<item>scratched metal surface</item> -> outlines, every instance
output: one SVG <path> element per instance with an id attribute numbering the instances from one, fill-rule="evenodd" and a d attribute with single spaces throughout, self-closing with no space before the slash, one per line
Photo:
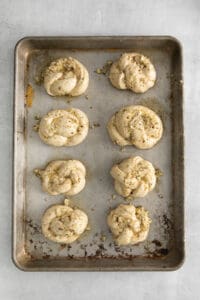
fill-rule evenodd
<path id="1" fill-rule="evenodd" d="M 91 257 L 95 259 L 104 257 L 116 259 L 140 257 L 141 261 L 146 258 L 155 258 L 160 261 L 172 251 L 174 246 L 174 207 L 172 167 L 172 129 L 171 104 L 172 98 L 171 81 L 173 73 L 172 54 L 170 49 L 150 47 L 133 47 L 126 49 L 72 49 L 51 49 L 33 50 L 27 53 L 27 72 L 24 79 L 25 86 L 30 83 L 34 90 L 33 102 L 31 107 L 26 107 L 24 111 L 26 115 L 25 122 L 26 127 L 24 152 L 25 158 L 24 165 L 25 171 L 24 192 L 24 251 L 31 260 L 42 260 L 45 266 L 50 260 L 61 259 L 83 259 Z M 153 163 L 155 167 L 159 168 L 163 173 L 154 191 L 150 192 L 145 198 L 138 198 L 130 202 L 137 206 L 142 205 L 147 209 L 152 220 L 149 234 L 146 241 L 135 246 L 118 247 L 114 244 L 106 223 L 106 217 L 109 210 L 126 201 L 115 192 L 112 178 L 109 174 L 109 170 L 114 163 L 124 159 L 132 155 L 139 155 Z M 70 158 L 81 160 L 87 168 L 87 179 L 85 189 L 80 193 L 70 198 L 74 203 L 88 214 L 91 230 L 85 234 L 77 241 L 69 245 L 60 245 L 47 240 L 41 233 L 40 222 L 43 213 L 50 205 L 64 202 L 64 196 L 50 196 L 42 191 L 40 180 L 33 173 L 34 168 L 43 168 L 49 161 L 57 159 L 72 159 Z M 164 124 L 164 135 L 160 142 L 150 150 L 140 150 L 130 146 L 123 149 L 111 142 L 106 129 L 106 125 L 110 117 L 123 105 L 142 104 L 151 108 L 161 116 Z M 42 116 L 52 109 L 64 109 L 70 107 L 79 108 L 85 112 L 89 118 L 91 127 L 88 135 L 84 142 L 74 147 L 66 147 L 58 148 L 46 145 L 41 141 L 37 133 L 32 128 L 37 123 L 34 116 Z M 113 61 L 119 57 L 121 53 L 127 51 L 137 51 L 149 56 L 157 71 L 157 80 L 155 86 L 144 94 L 135 94 L 129 91 L 121 91 L 114 88 L 110 83 L 106 75 L 96 73 L 95 70 L 102 67 L 109 60 Z M 43 87 L 35 82 L 35 78 L 47 63 L 56 58 L 71 56 L 81 61 L 89 71 L 90 81 L 88 89 L 84 95 L 72 99 L 65 97 L 61 98 L 48 96 Z M 148 265 L 148 260 L 143 263 Z"/>

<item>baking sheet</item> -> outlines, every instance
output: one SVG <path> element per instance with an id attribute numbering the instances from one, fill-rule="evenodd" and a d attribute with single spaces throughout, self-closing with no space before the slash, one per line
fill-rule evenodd
<path id="1" fill-rule="evenodd" d="M 184 254 L 183 213 L 183 140 L 182 111 L 182 83 L 180 46 L 174 38 L 152 37 L 111 37 L 87 38 L 28 38 L 18 44 L 16 55 L 15 133 L 14 224 L 14 261 L 21 268 L 27 270 L 157 270 L 177 268 L 182 262 Z M 71 158 L 81 160 L 87 168 L 87 178 L 85 190 L 71 198 L 75 204 L 88 213 L 91 230 L 83 235 L 81 239 L 70 245 L 57 244 L 45 239 L 41 233 L 40 222 L 42 214 L 50 205 L 63 202 L 64 196 L 50 196 L 42 191 L 40 180 L 33 173 L 34 168 L 43 168 L 51 160 Z M 154 191 L 150 192 L 145 198 L 138 198 L 131 202 L 137 206 L 142 204 L 149 212 L 152 222 L 147 241 L 133 246 L 120 247 L 115 245 L 106 223 L 106 217 L 110 209 L 121 203 L 126 203 L 123 198 L 117 195 L 109 171 L 114 163 L 124 159 L 132 155 L 139 155 L 151 162 L 163 173 Z M 141 104 L 150 107 L 160 115 L 164 124 L 164 134 L 162 139 L 154 148 L 147 150 L 139 150 L 131 146 L 122 148 L 112 143 L 105 128 L 110 117 L 123 105 Z M 74 147 L 55 148 L 44 144 L 33 129 L 36 122 L 35 117 L 41 116 L 53 109 L 64 109 L 70 107 L 79 108 L 86 113 L 90 121 L 90 131 L 84 142 Z M 148 56 L 155 66 L 157 73 L 157 80 L 155 86 L 144 94 L 135 94 L 129 91 L 121 91 L 112 87 L 106 75 L 94 72 L 107 62 L 116 60 L 122 52 L 133 52 L 142 52 Z M 89 87 L 85 94 L 77 98 L 61 97 L 51 97 L 47 95 L 42 85 L 36 83 L 38 76 L 45 65 L 54 59 L 71 56 L 81 61 L 89 71 L 90 77 Z M 33 101 L 31 107 L 24 106 L 24 95 L 28 84 L 32 85 L 34 92 Z"/>

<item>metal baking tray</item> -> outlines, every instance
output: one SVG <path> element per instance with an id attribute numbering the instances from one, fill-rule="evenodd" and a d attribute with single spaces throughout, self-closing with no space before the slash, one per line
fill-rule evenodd
<path id="1" fill-rule="evenodd" d="M 184 175 L 183 106 L 182 52 L 180 44 L 175 38 L 166 36 L 111 36 L 109 37 L 30 37 L 22 39 L 17 43 L 15 51 L 15 87 L 14 110 L 14 158 L 13 195 L 13 261 L 20 269 L 28 271 L 49 271 L 94 270 L 98 271 L 159 270 L 174 270 L 180 267 L 184 260 Z M 33 173 L 34 168 L 43 167 L 51 160 L 70 158 L 80 159 L 87 167 L 87 183 L 85 189 L 80 193 L 72 198 L 75 204 L 80 207 L 88 213 L 91 230 L 79 240 L 70 245 L 57 244 L 46 240 L 41 233 L 40 223 L 41 217 L 46 208 L 53 204 L 63 202 L 65 196 L 50 196 L 42 191 L 40 181 Z M 150 231 L 146 241 L 137 245 L 124 247 L 118 247 L 114 244 L 106 223 L 106 216 L 109 210 L 126 201 L 116 194 L 109 170 L 114 163 L 131 155 L 140 155 L 151 162 L 163 172 L 155 190 L 150 193 L 144 198 L 138 198 L 133 201 L 135 206 L 142 205 L 149 211 L 152 222 Z M 121 106 L 141 103 L 151 108 L 161 116 L 164 124 L 164 135 L 162 139 L 156 146 L 149 150 L 139 150 L 133 147 L 127 147 L 123 149 L 112 143 L 107 133 L 106 126 L 109 119 Z M 91 124 L 88 136 L 84 142 L 75 147 L 67 147 L 56 148 L 44 144 L 33 129 L 36 116 L 41 116 L 52 109 L 65 108 L 70 107 L 81 108 L 88 116 Z M 121 53 L 130 51 L 140 52 L 150 57 L 157 71 L 157 80 L 155 86 L 144 94 L 135 94 L 129 91 L 121 91 L 112 87 L 106 75 L 94 71 L 104 66 L 107 61 L 112 61 L 119 57 Z M 42 85 L 36 83 L 37 77 L 45 66 L 53 59 L 68 56 L 75 57 L 83 63 L 89 71 L 90 77 L 89 87 L 85 95 L 71 99 L 66 97 L 60 98 L 53 98 L 47 95 Z M 26 95 L 28 84 L 32 86 L 34 93 L 33 99 L 27 99 Z M 106 73 L 105 67 L 102 73 Z"/>

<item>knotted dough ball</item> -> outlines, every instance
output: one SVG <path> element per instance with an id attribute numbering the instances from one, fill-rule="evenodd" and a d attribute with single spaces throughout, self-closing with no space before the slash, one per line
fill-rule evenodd
<path id="1" fill-rule="evenodd" d="M 65 194 L 69 196 L 77 194 L 85 187 L 86 179 L 85 181 L 86 171 L 85 166 L 81 162 L 77 160 L 57 160 L 49 163 L 44 170 L 36 169 L 35 170 L 36 175 L 40 176 L 42 183 L 43 190 L 49 194 L 54 195 Z"/>
<path id="2" fill-rule="evenodd" d="M 107 222 L 110 229 L 113 235 L 115 242 L 119 245 L 133 245 L 143 241 L 147 238 L 150 226 L 151 220 L 148 215 L 148 212 L 142 207 L 136 207 L 133 205 L 127 205 L 121 204 L 110 212 L 107 218 Z"/>
<path id="3" fill-rule="evenodd" d="M 120 196 L 132 198 L 138 197 L 142 197 L 146 196 L 149 192 L 153 190 L 156 184 L 156 176 L 155 169 L 152 164 L 148 161 L 138 156 L 134 157 L 131 157 L 122 161 L 122 162 L 113 166 L 110 173 L 112 177 L 113 177 L 115 181 L 114 186 L 115 184 L 115 189 Z"/>
<path id="4" fill-rule="evenodd" d="M 163 127 L 162 122 L 159 116 L 155 112 L 148 108 L 144 106 L 138 105 L 127 106 L 122 108 L 112 116 L 107 126 L 109 134 L 113 142 L 114 142 L 121 146 L 133 145 L 140 149 L 147 149 L 151 148 L 161 139 L 163 132 Z"/>
<path id="5" fill-rule="evenodd" d="M 128 89 L 136 93 L 144 93 L 150 88 L 154 86 L 156 78 L 156 72 L 154 67 L 149 58 L 141 54 L 137 53 L 123 53 L 117 61 L 112 64 L 110 71 L 109 77 L 111 82 L 113 86 L 119 89 L 124 89 L 122 90 Z"/>
<path id="6" fill-rule="evenodd" d="M 52 62 L 49 66 L 44 73 L 44 86 L 48 94 L 52 96 L 63 96 L 67 95 L 74 96 L 78 96 L 84 93 L 88 87 L 89 81 L 89 75 L 87 69 L 77 60 L 71 57 L 65 58 L 60 58 Z"/>
<path id="7" fill-rule="evenodd" d="M 43 116 L 40 122 L 39 126 L 39 130 L 38 132 L 41 139 L 47 144 L 55 146 L 73 146 L 78 144 L 82 142 L 86 137 L 88 133 L 89 125 L 89 121 L 85 113 L 78 109 L 71 108 L 64 110 L 53 110 Z"/>
<path id="8" fill-rule="evenodd" d="M 88 218 L 85 212 L 77 208 L 74 208 L 69 205 L 69 199 L 65 199 L 64 205 L 54 205 L 48 208 L 45 212 L 42 218 L 42 231 L 45 237 L 50 240 L 59 243 L 64 243 L 66 244 L 71 243 L 78 239 L 82 233 L 86 230 L 88 223 Z"/>

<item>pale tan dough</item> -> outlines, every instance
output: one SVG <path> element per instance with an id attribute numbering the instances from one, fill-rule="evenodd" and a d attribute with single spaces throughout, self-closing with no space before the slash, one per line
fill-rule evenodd
<path id="1" fill-rule="evenodd" d="M 147 149 L 151 148 L 161 139 L 163 132 L 163 127 L 162 122 L 159 116 L 155 112 L 148 108 L 144 106 L 140 105 L 133 105 L 127 106 L 122 108 L 112 116 L 108 123 L 107 128 L 112 141 L 116 143 L 121 146 L 132 145 L 140 149 Z"/>
<path id="2" fill-rule="evenodd" d="M 38 169 L 34 170 L 36 174 L 41 177 L 43 190 L 49 194 L 54 195 L 65 194 L 69 196 L 75 195 L 82 191 L 85 186 L 86 180 L 85 181 L 86 171 L 85 166 L 81 162 L 77 160 L 57 160 L 49 163 L 44 170 Z"/>
<path id="3" fill-rule="evenodd" d="M 44 86 L 48 94 L 52 96 L 63 96 L 67 95 L 74 96 L 78 96 L 84 93 L 88 87 L 89 81 L 89 75 L 87 69 L 77 60 L 71 57 L 65 58 L 60 58 L 52 62 L 49 66 L 44 73 Z"/>
<path id="4" fill-rule="evenodd" d="M 42 218 L 42 231 L 45 237 L 50 240 L 59 243 L 64 243 L 66 244 L 71 243 L 78 239 L 86 229 L 88 224 L 88 218 L 85 212 L 77 208 L 73 208 L 73 207 L 69 205 L 69 200 L 65 198 L 64 205 L 54 205 L 48 208 L 45 212 Z"/>
<path id="5" fill-rule="evenodd" d="M 122 161 L 122 162 L 113 166 L 110 173 L 115 180 L 115 188 L 118 194 L 124 197 L 134 198 L 137 197 L 142 197 L 146 196 L 149 192 L 153 190 L 156 184 L 156 178 L 155 169 L 149 161 L 145 160 L 139 156 L 131 157 Z"/>
<path id="6" fill-rule="evenodd" d="M 117 208 L 113 209 L 109 214 L 107 218 L 107 222 L 110 229 L 113 235 L 115 242 L 119 245 L 133 245 L 143 241 L 147 238 L 150 226 L 151 220 L 148 215 L 148 212 L 142 207 L 136 207 L 133 205 L 128 205 L 120 204 Z"/>
<path id="7" fill-rule="evenodd" d="M 41 139 L 47 144 L 55 146 L 73 146 L 81 143 L 86 137 L 88 133 L 89 125 L 89 121 L 85 113 L 78 109 L 72 108 L 64 110 L 53 110 L 44 115 L 41 120 L 39 126 L 39 130 L 38 132 Z"/>
<path id="8" fill-rule="evenodd" d="M 112 64 L 110 71 L 109 77 L 111 82 L 113 86 L 119 89 L 127 89 L 131 90 L 136 93 L 144 93 L 150 88 L 154 86 L 156 78 L 156 71 L 154 67 L 149 58 L 141 54 L 137 53 L 123 53 L 117 61 Z"/>

